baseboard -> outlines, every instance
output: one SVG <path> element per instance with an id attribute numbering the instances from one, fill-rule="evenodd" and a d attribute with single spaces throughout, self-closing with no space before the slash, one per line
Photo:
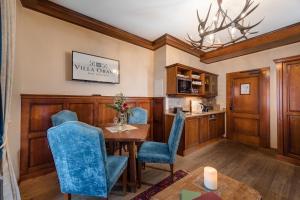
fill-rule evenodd
<path id="1" fill-rule="evenodd" d="M 300 160 L 295 158 L 289 157 L 279 154 L 277 154 L 276 157 L 277 159 L 282 161 L 290 163 L 295 165 L 300 166 Z"/>

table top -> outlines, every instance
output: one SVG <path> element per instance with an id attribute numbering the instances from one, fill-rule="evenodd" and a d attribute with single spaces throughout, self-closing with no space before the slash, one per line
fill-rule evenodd
<path id="1" fill-rule="evenodd" d="M 248 200 L 261 200 L 262 198 L 259 192 L 244 183 L 238 181 L 222 174 L 218 172 L 218 189 L 214 192 L 224 200 L 241 200 L 239 199 Z M 175 183 L 164 190 L 155 195 L 152 199 L 155 200 L 173 200 L 180 199 L 180 190 L 184 189 L 192 191 L 204 193 L 209 192 L 203 185 L 203 175 L 204 167 L 201 167 L 190 173 L 185 177 Z"/>
<path id="2" fill-rule="evenodd" d="M 106 129 L 106 127 L 110 127 L 114 125 L 112 124 L 105 124 L 99 126 L 103 131 L 104 137 L 106 141 L 119 141 L 123 142 L 134 141 L 138 142 L 141 141 L 145 141 L 147 138 L 149 132 L 150 126 L 149 124 L 138 124 L 130 125 L 136 127 L 137 129 L 113 133 Z"/>

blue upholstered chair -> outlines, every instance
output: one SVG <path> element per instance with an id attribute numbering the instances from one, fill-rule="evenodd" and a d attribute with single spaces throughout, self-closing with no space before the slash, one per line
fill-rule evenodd
<path id="1" fill-rule="evenodd" d="M 131 124 L 147 124 L 148 119 L 148 115 L 147 110 L 144 109 L 139 107 L 136 107 L 131 109 L 131 115 L 129 115 L 128 123 Z"/>
<path id="2" fill-rule="evenodd" d="M 141 167 L 142 163 L 156 163 L 169 164 L 170 166 L 170 170 L 172 178 L 173 179 L 174 168 L 174 164 L 176 159 L 176 156 L 181 137 L 185 119 L 185 116 L 183 112 L 179 111 L 174 118 L 171 130 L 168 141 L 168 143 L 151 142 L 151 141 L 143 143 L 140 148 L 137 156 L 138 164 L 138 176 L 139 186 L 141 182 Z"/>
<path id="3" fill-rule="evenodd" d="M 54 126 L 56 126 L 68 121 L 78 121 L 77 114 L 74 112 L 67 110 L 63 110 L 51 116 L 52 124 Z"/>
<path id="4" fill-rule="evenodd" d="M 131 114 L 129 116 L 128 120 L 128 124 L 147 124 L 148 120 L 148 114 L 147 110 L 144 109 L 140 107 L 135 107 L 131 109 Z M 122 153 L 122 148 L 125 152 L 126 150 L 126 143 L 122 142 L 120 142 L 119 145 L 119 155 L 123 154 Z"/>
<path id="5" fill-rule="evenodd" d="M 123 192 L 126 192 L 127 176 L 127 166 L 128 158 L 124 156 L 107 156 L 106 151 L 104 138 L 101 129 L 89 125 L 78 121 L 70 121 L 48 129 L 47 137 L 54 160 L 59 180 L 61 191 L 67 199 L 71 199 L 71 194 L 75 194 L 87 196 L 93 196 L 106 198 L 114 185 L 122 174 L 123 172 Z"/>

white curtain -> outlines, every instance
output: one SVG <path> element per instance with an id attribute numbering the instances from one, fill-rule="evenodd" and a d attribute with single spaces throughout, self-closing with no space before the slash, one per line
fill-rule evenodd
<path id="1" fill-rule="evenodd" d="M 3 193 L 4 200 L 17 200 L 21 199 L 17 182 L 14 172 L 10 157 L 8 145 L 7 135 L 12 133 L 8 133 L 8 125 L 10 109 L 12 93 L 13 73 L 14 64 L 15 58 L 15 47 L 16 25 L 16 0 L 0 0 L 1 10 L 1 21 L 2 43 L 2 51 L 1 74 L 1 90 L 2 98 L 3 124 L 3 131 L 2 159 Z"/>

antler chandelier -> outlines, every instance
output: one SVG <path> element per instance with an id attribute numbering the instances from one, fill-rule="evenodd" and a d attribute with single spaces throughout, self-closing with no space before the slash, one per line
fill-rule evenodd
<path id="1" fill-rule="evenodd" d="M 218 5 L 218 9 L 215 15 L 214 15 L 211 23 L 208 23 L 208 19 L 210 18 L 210 14 L 212 6 L 211 3 L 207 14 L 204 20 L 200 19 L 198 9 L 197 12 L 197 18 L 199 23 L 198 28 L 199 36 L 199 40 L 193 40 L 188 33 L 188 40 L 195 49 L 203 50 L 204 51 L 217 49 L 237 42 L 244 39 L 248 39 L 249 36 L 259 32 L 251 31 L 251 30 L 258 25 L 263 21 L 263 19 L 253 25 L 249 24 L 245 25 L 245 18 L 251 14 L 260 4 L 253 5 L 254 2 L 251 0 L 246 0 L 245 4 L 241 11 L 235 18 L 231 18 L 228 14 L 228 11 L 222 8 L 222 0 L 217 0 Z M 219 38 L 216 37 L 216 33 L 226 30 L 227 31 L 227 35 L 229 35 L 229 42 L 221 43 Z"/>

